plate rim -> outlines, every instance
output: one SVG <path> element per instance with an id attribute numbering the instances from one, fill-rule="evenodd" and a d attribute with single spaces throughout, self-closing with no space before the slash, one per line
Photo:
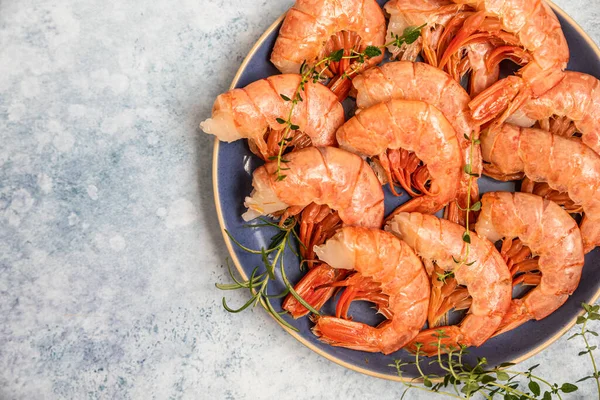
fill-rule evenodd
<path id="1" fill-rule="evenodd" d="M 221 233 L 230 257 L 238 272 L 244 280 L 248 278 L 234 250 L 232 241 L 226 233 L 225 222 L 219 194 L 219 184 L 217 168 L 219 155 L 220 141 L 215 136 L 213 150 L 212 174 L 214 201 Z M 269 314 L 271 318 L 279 324 L 285 331 L 302 344 L 319 355 L 343 367 L 366 375 L 388 380 L 400 382 L 414 381 L 413 378 L 405 378 L 390 374 L 386 374 L 363 368 L 355 364 L 350 363 L 335 356 L 327 353 L 310 342 L 299 333 L 288 328 Z M 228 90 L 234 89 L 251 59 L 265 40 L 279 25 L 284 19 L 287 13 L 285 12 L 276 19 L 261 35 L 253 45 L 242 62 L 230 84 Z M 578 316 L 583 315 L 583 310 L 576 315 L 554 335 L 531 350 L 519 357 L 508 362 L 518 364 L 538 354 L 549 347 L 572 328 L 575 324 Z M 550 0 L 545 0 L 555 13 L 559 15 L 573 27 L 595 52 L 600 60 L 600 48 L 580 26 L 577 22 L 558 6 Z M 590 300 L 594 304 L 600 296 L 600 286 Z"/>

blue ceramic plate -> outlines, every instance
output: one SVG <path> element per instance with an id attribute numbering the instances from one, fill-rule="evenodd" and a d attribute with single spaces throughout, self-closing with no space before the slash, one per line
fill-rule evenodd
<path id="1" fill-rule="evenodd" d="M 580 285 L 576 291 L 562 307 L 544 320 L 529 322 L 514 330 L 489 340 L 479 348 L 472 348 L 468 357 L 473 360 L 477 357 L 486 357 L 491 366 L 506 362 L 520 362 L 543 350 L 573 326 L 577 315 L 581 313 L 580 302 L 594 302 L 600 294 L 600 250 L 596 249 L 587 256 Z M 222 231 L 227 229 L 238 241 L 249 247 L 258 249 L 267 246 L 274 231 L 265 228 L 253 229 L 245 227 L 241 215 L 245 210 L 242 200 L 252 191 L 251 176 L 254 169 L 262 162 L 250 152 L 245 141 L 222 143 L 215 141 L 213 168 L 213 178 L 216 207 Z M 319 354 L 345 367 L 367 374 L 388 379 L 400 380 L 394 369 L 387 366 L 395 359 L 412 357 L 402 350 L 389 356 L 334 347 L 320 343 L 310 330 L 312 324 L 306 317 L 296 321 L 284 316 L 299 332 L 284 328 L 299 341 Z M 600 78 L 600 50 L 575 22 L 561 10 L 553 6 L 561 23 L 571 51 L 570 70 L 584 72 Z M 263 34 L 242 64 L 232 83 L 231 88 L 243 87 L 254 81 L 279 73 L 269 60 L 283 16 Z M 224 239 L 228 247 L 233 262 L 242 276 L 247 279 L 255 266 L 262 264 L 259 256 L 249 254 L 242 251 L 224 234 Z M 352 305 L 351 314 L 357 320 L 373 324 L 381 321 L 368 304 L 359 302 Z M 514 191 L 514 183 L 503 183 L 484 177 L 479 180 L 481 192 L 496 191 Z M 292 282 L 297 282 L 301 277 L 298 261 L 291 253 L 286 259 L 286 273 Z M 393 197 L 386 186 L 386 214 L 408 199 L 406 194 L 399 198 Z M 284 287 L 280 277 L 268 292 L 279 293 Z M 333 314 L 332 301 L 322 309 L 325 314 Z M 406 377 L 416 376 L 416 371 L 406 368 Z M 280 311 L 281 300 L 274 300 L 274 307 Z"/>

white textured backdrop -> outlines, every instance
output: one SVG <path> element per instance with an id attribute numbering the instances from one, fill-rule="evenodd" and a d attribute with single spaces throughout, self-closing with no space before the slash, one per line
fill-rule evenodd
<path id="1" fill-rule="evenodd" d="M 258 37 L 293 2 L 257 0 L 214 1 L 210 0 L 85 0 L 0 0 L 0 399 L 194 399 L 351 398 L 398 399 L 403 389 L 402 384 L 372 378 L 344 369 L 301 346 L 260 309 L 236 315 L 227 314 L 220 306 L 221 293 L 213 287 L 215 282 L 229 280 L 221 266 L 227 254 L 218 229 L 211 184 L 212 138 L 198 132 L 197 123 L 209 115 L 213 99 L 227 88 L 241 61 Z M 523 367 L 542 362 L 539 373 L 560 382 L 581 378 L 588 362 L 576 356 L 580 344 L 562 339 L 540 355 L 524 363 Z M 558 4 L 576 19 L 597 43 L 600 39 L 598 0 L 557 0 Z M 592 396 L 593 385 L 588 380 L 574 398 L 586 399 Z M 245 294 L 230 294 L 234 304 L 245 300 Z M 408 398 L 425 399 L 431 395 L 414 392 Z"/>

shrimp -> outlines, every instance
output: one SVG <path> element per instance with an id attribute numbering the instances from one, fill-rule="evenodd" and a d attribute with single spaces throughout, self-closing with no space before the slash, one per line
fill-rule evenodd
<path id="1" fill-rule="evenodd" d="M 563 137 L 538 129 L 520 127 L 508 124 L 504 124 L 499 127 L 491 127 L 482 134 L 481 138 L 483 159 L 490 164 L 484 165 L 484 172 L 493 178 L 502 181 L 515 180 L 527 177 L 534 182 L 543 182 L 559 193 L 566 193 L 573 203 L 580 206 L 584 212 L 584 217 L 580 226 L 583 243 L 584 252 L 587 253 L 600 244 L 600 157 L 591 149 L 579 141 Z"/>
<path id="2" fill-rule="evenodd" d="M 453 271 L 457 283 L 466 287 L 473 301 L 467 315 L 458 326 L 447 326 L 440 328 L 430 328 L 419 333 L 408 346 L 411 351 L 415 351 L 419 342 L 423 344 L 419 351 L 429 356 L 438 353 L 438 340 L 436 331 L 443 330 L 444 334 L 440 339 L 443 351 L 463 345 L 468 346 L 480 346 L 496 332 L 511 302 L 512 281 L 507 265 L 491 242 L 472 233 L 468 259 L 463 263 L 456 263 L 466 252 L 466 244 L 463 240 L 464 228 L 454 223 L 433 216 L 416 213 L 400 213 L 388 222 L 385 229 L 395 234 L 409 245 L 424 260 L 435 263 L 438 267 L 446 271 Z"/>
<path id="3" fill-rule="evenodd" d="M 427 64 L 401 61 L 388 63 L 380 67 L 371 68 L 355 78 L 353 84 L 357 92 L 356 100 L 358 108 L 363 109 L 376 104 L 394 99 L 417 100 L 427 102 L 441 111 L 446 117 L 456 132 L 458 142 L 461 150 L 463 167 L 470 166 L 473 173 L 480 174 L 482 169 L 482 164 L 479 146 L 471 146 L 471 142 L 465 136 L 477 139 L 479 135 L 479 125 L 472 119 L 468 105 L 470 98 L 461 85 L 444 72 Z M 452 202 L 446 210 L 446 216 L 450 219 L 464 225 L 465 217 L 459 208 L 466 209 L 467 204 L 469 175 L 462 174 L 457 198 L 457 202 Z M 478 200 L 478 185 L 474 183 L 471 190 L 471 205 Z"/>
<path id="4" fill-rule="evenodd" d="M 600 153 L 600 81 L 593 76 L 577 72 L 566 71 L 564 79 L 557 85 L 539 97 L 526 100 L 520 108 L 506 120 L 508 122 L 527 127 L 533 126 L 535 122 L 539 121 L 542 128 L 556 134 L 568 137 L 572 136 L 577 132 L 581 133 L 581 140 L 599 155 Z"/>
<path id="5" fill-rule="evenodd" d="M 305 247 L 303 257 L 308 260 L 314 259 L 314 246 L 321 244 L 334 233 L 341 224 L 377 228 L 382 227 L 384 212 L 384 197 L 381 185 L 376 175 L 366 162 L 356 155 L 341 149 L 330 147 L 310 147 L 286 154 L 285 170 L 277 175 L 277 161 L 269 162 L 255 170 L 253 174 L 253 191 L 244 203 L 248 210 L 242 217 L 247 221 L 262 215 L 278 215 L 282 213 L 281 221 L 285 221 L 287 217 L 300 214 L 300 241 Z M 310 292 L 317 281 L 322 283 L 344 278 L 342 276 L 326 269 L 331 267 L 314 268 L 310 262 L 311 269 L 296 289 L 301 296 L 307 295 L 310 304 L 319 307 L 332 295 L 333 291 Z M 295 319 L 309 312 L 290 295 L 284 302 L 284 308 L 292 313 Z"/>
<path id="6" fill-rule="evenodd" d="M 456 4 L 448 0 L 392 0 L 385 5 L 385 10 L 391 15 L 386 40 L 391 40 L 396 35 L 402 34 L 407 27 L 414 26 L 423 26 L 420 39 L 409 45 L 405 45 L 401 48 L 390 46 L 389 49 L 392 54 L 392 58 L 410 61 L 415 61 L 420 52 L 426 62 L 437 68 L 445 50 L 454 34 L 458 31 L 466 19 L 473 12 L 463 4 Z M 485 62 L 486 58 L 495 48 L 486 37 L 480 40 L 472 40 L 463 46 L 466 57 L 452 57 L 453 62 L 447 62 L 443 69 L 459 82 L 465 74 L 471 71 L 470 88 L 470 93 L 472 97 L 478 94 L 498 80 L 500 66 L 496 65 L 489 70 Z"/>
<path id="7" fill-rule="evenodd" d="M 293 7 L 289 10 L 280 30 L 271 55 L 271 62 L 283 73 L 299 73 L 304 61 L 311 67 L 336 50 L 344 49 L 344 56 L 351 56 L 355 52 L 361 52 L 368 46 L 383 47 L 385 38 L 385 15 L 375 0 L 297 0 Z M 338 62 L 330 62 L 325 70 L 320 72 L 330 76 L 337 75 L 340 80 L 331 80 L 330 85 L 336 94 L 343 98 L 351 88 L 350 81 L 344 77 L 350 78 L 362 70 L 378 63 L 383 59 L 383 55 L 367 59 L 363 64 L 351 63 L 351 59 L 345 58 Z"/>
<path id="8" fill-rule="evenodd" d="M 394 46 L 388 47 L 393 59 L 409 61 L 415 61 L 421 50 L 427 62 L 435 66 L 435 51 L 442 32 L 449 22 L 463 7 L 448 0 L 391 0 L 383 7 L 390 16 L 386 39 L 390 43 L 396 35 L 402 35 L 406 28 L 417 26 L 424 26 L 421 30 L 421 37 L 411 44 L 405 44 L 401 49 Z"/>
<path id="9" fill-rule="evenodd" d="M 440 210 L 449 202 L 455 199 L 462 171 L 461 154 L 455 130 L 445 117 L 437 108 L 421 101 L 392 100 L 386 103 L 381 103 L 363 110 L 339 128 L 336 135 L 340 147 L 363 156 L 376 157 L 385 170 L 391 189 L 395 194 L 394 181 L 398 182 L 412 195 L 417 197 L 404 204 L 394 212 L 415 211 L 432 214 Z M 420 196 L 413 192 L 406 178 L 406 172 L 394 160 L 399 161 L 398 148 L 413 153 L 424 164 L 420 169 L 422 173 L 417 172 L 418 179 L 415 185 L 421 192 Z M 426 188 L 424 183 L 431 178 L 430 188 Z"/>
<path id="10" fill-rule="evenodd" d="M 514 299 L 496 334 L 500 334 L 515 328 L 531 319 L 540 320 L 546 317 L 563 305 L 578 286 L 584 262 L 584 256 L 580 231 L 574 219 L 556 203 L 535 195 L 524 193 L 493 192 L 484 194 L 482 198 L 482 208 L 475 229 L 478 234 L 493 242 L 504 239 L 502 250 L 503 256 L 512 264 L 511 272 L 513 276 L 518 275 L 514 282 L 537 286 L 521 299 Z M 513 240 L 517 237 L 520 241 L 515 248 Z"/>
<path id="11" fill-rule="evenodd" d="M 347 286 L 336 307 L 336 316 L 322 316 L 314 318 L 316 324 L 313 328 L 313 333 L 322 341 L 331 345 L 369 352 L 381 352 L 387 355 L 398 350 L 413 339 L 424 324 L 430 291 L 427 275 L 420 260 L 408 245 L 391 234 L 380 230 L 356 227 L 344 227 L 322 246 L 317 246 L 315 250 L 320 259 L 336 269 L 356 271 L 346 282 L 339 282 L 336 286 Z M 339 317 L 345 316 L 351 300 L 363 300 L 375 302 L 388 319 L 376 327 Z"/>
<path id="12" fill-rule="evenodd" d="M 318 146 L 335 145 L 335 131 L 345 120 L 343 108 L 333 93 L 323 85 L 310 81 L 305 83 L 302 95 L 304 101 L 298 102 L 290 113 L 292 103 L 284 100 L 283 95 L 293 99 L 301 81 L 300 74 L 274 75 L 254 82 L 244 88 L 231 90 L 218 96 L 213 106 L 212 117 L 200 123 L 200 128 L 206 133 L 216 135 L 219 140 L 230 142 L 244 138 L 249 139 L 251 149 L 256 150 L 255 153 L 265 160 L 279 153 L 279 147 L 285 127 L 277 119 L 285 119 L 289 114 L 291 122 L 300 128 L 290 134 L 291 141 L 287 146 L 301 148 L 309 145 Z"/>
<path id="13" fill-rule="evenodd" d="M 523 66 L 518 72 L 518 76 L 510 76 L 497 82 L 478 95 L 470 104 L 474 118 L 482 124 L 496 118 L 499 114 L 504 113 L 498 122 L 502 122 L 520 106 L 522 102 L 531 97 L 536 98 L 548 91 L 562 80 L 570 57 L 568 45 L 558 19 L 548 4 L 543 0 L 520 0 L 506 1 L 484 0 L 453 0 L 453 2 L 468 5 L 478 11 L 468 17 L 444 53 L 439 65 L 441 69 L 467 43 L 488 39 L 488 43 L 500 42 L 494 51 L 488 55 L 486 63 L 489 70 L 504 59 L 509 59 Z"/>

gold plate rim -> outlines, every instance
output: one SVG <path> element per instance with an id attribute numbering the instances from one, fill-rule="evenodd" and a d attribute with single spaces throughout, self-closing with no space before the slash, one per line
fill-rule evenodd
<path id="1" fill-rule="evenodd" d="M 231 258 L 239 274 L 247 281 L 248 278 L 233 248 L 233 243 L 225 232 L 225 224 L 219 194 L 218 173 L 217 175 L 218 155 L 220 142 L 216 137 L 214 141 L 213 154 L 212 173 L 214 198 L 217 215 L 222 235 Z M 383 379 L 407 383 L 411 379 L 397 376 L 384 374 L 363 368 L 357 365 L 349 363 L 325 352 L 309 342 L 298 333 L 288 328 L 271 316 L 285 331 L 301 343 L 319 355 L 339 365 L 354 371 L 367 375 Z M 285 17 L 285 13 L 267 28 L 250 50 L 240 66 L 233 79 L 229 89 L 234 89 L 252 57 L 265 40 L 279 25 Z M 575 325 L 577 316 L 582 315 L 583 311 L 576 316 L 557 333 L 522 356 L 509 361 L 516 364 L 524 361 L 543 351 L 565 334 Z M 600 50 L 598 46 L 580 26 L 563 10 L 551 1 L 546 0 L 553 10 L 572 26 L 596 53 L 600 60 Z M 591 303 L 596 302 L 600 296 L 600 287 L 593 297 Z"/>

